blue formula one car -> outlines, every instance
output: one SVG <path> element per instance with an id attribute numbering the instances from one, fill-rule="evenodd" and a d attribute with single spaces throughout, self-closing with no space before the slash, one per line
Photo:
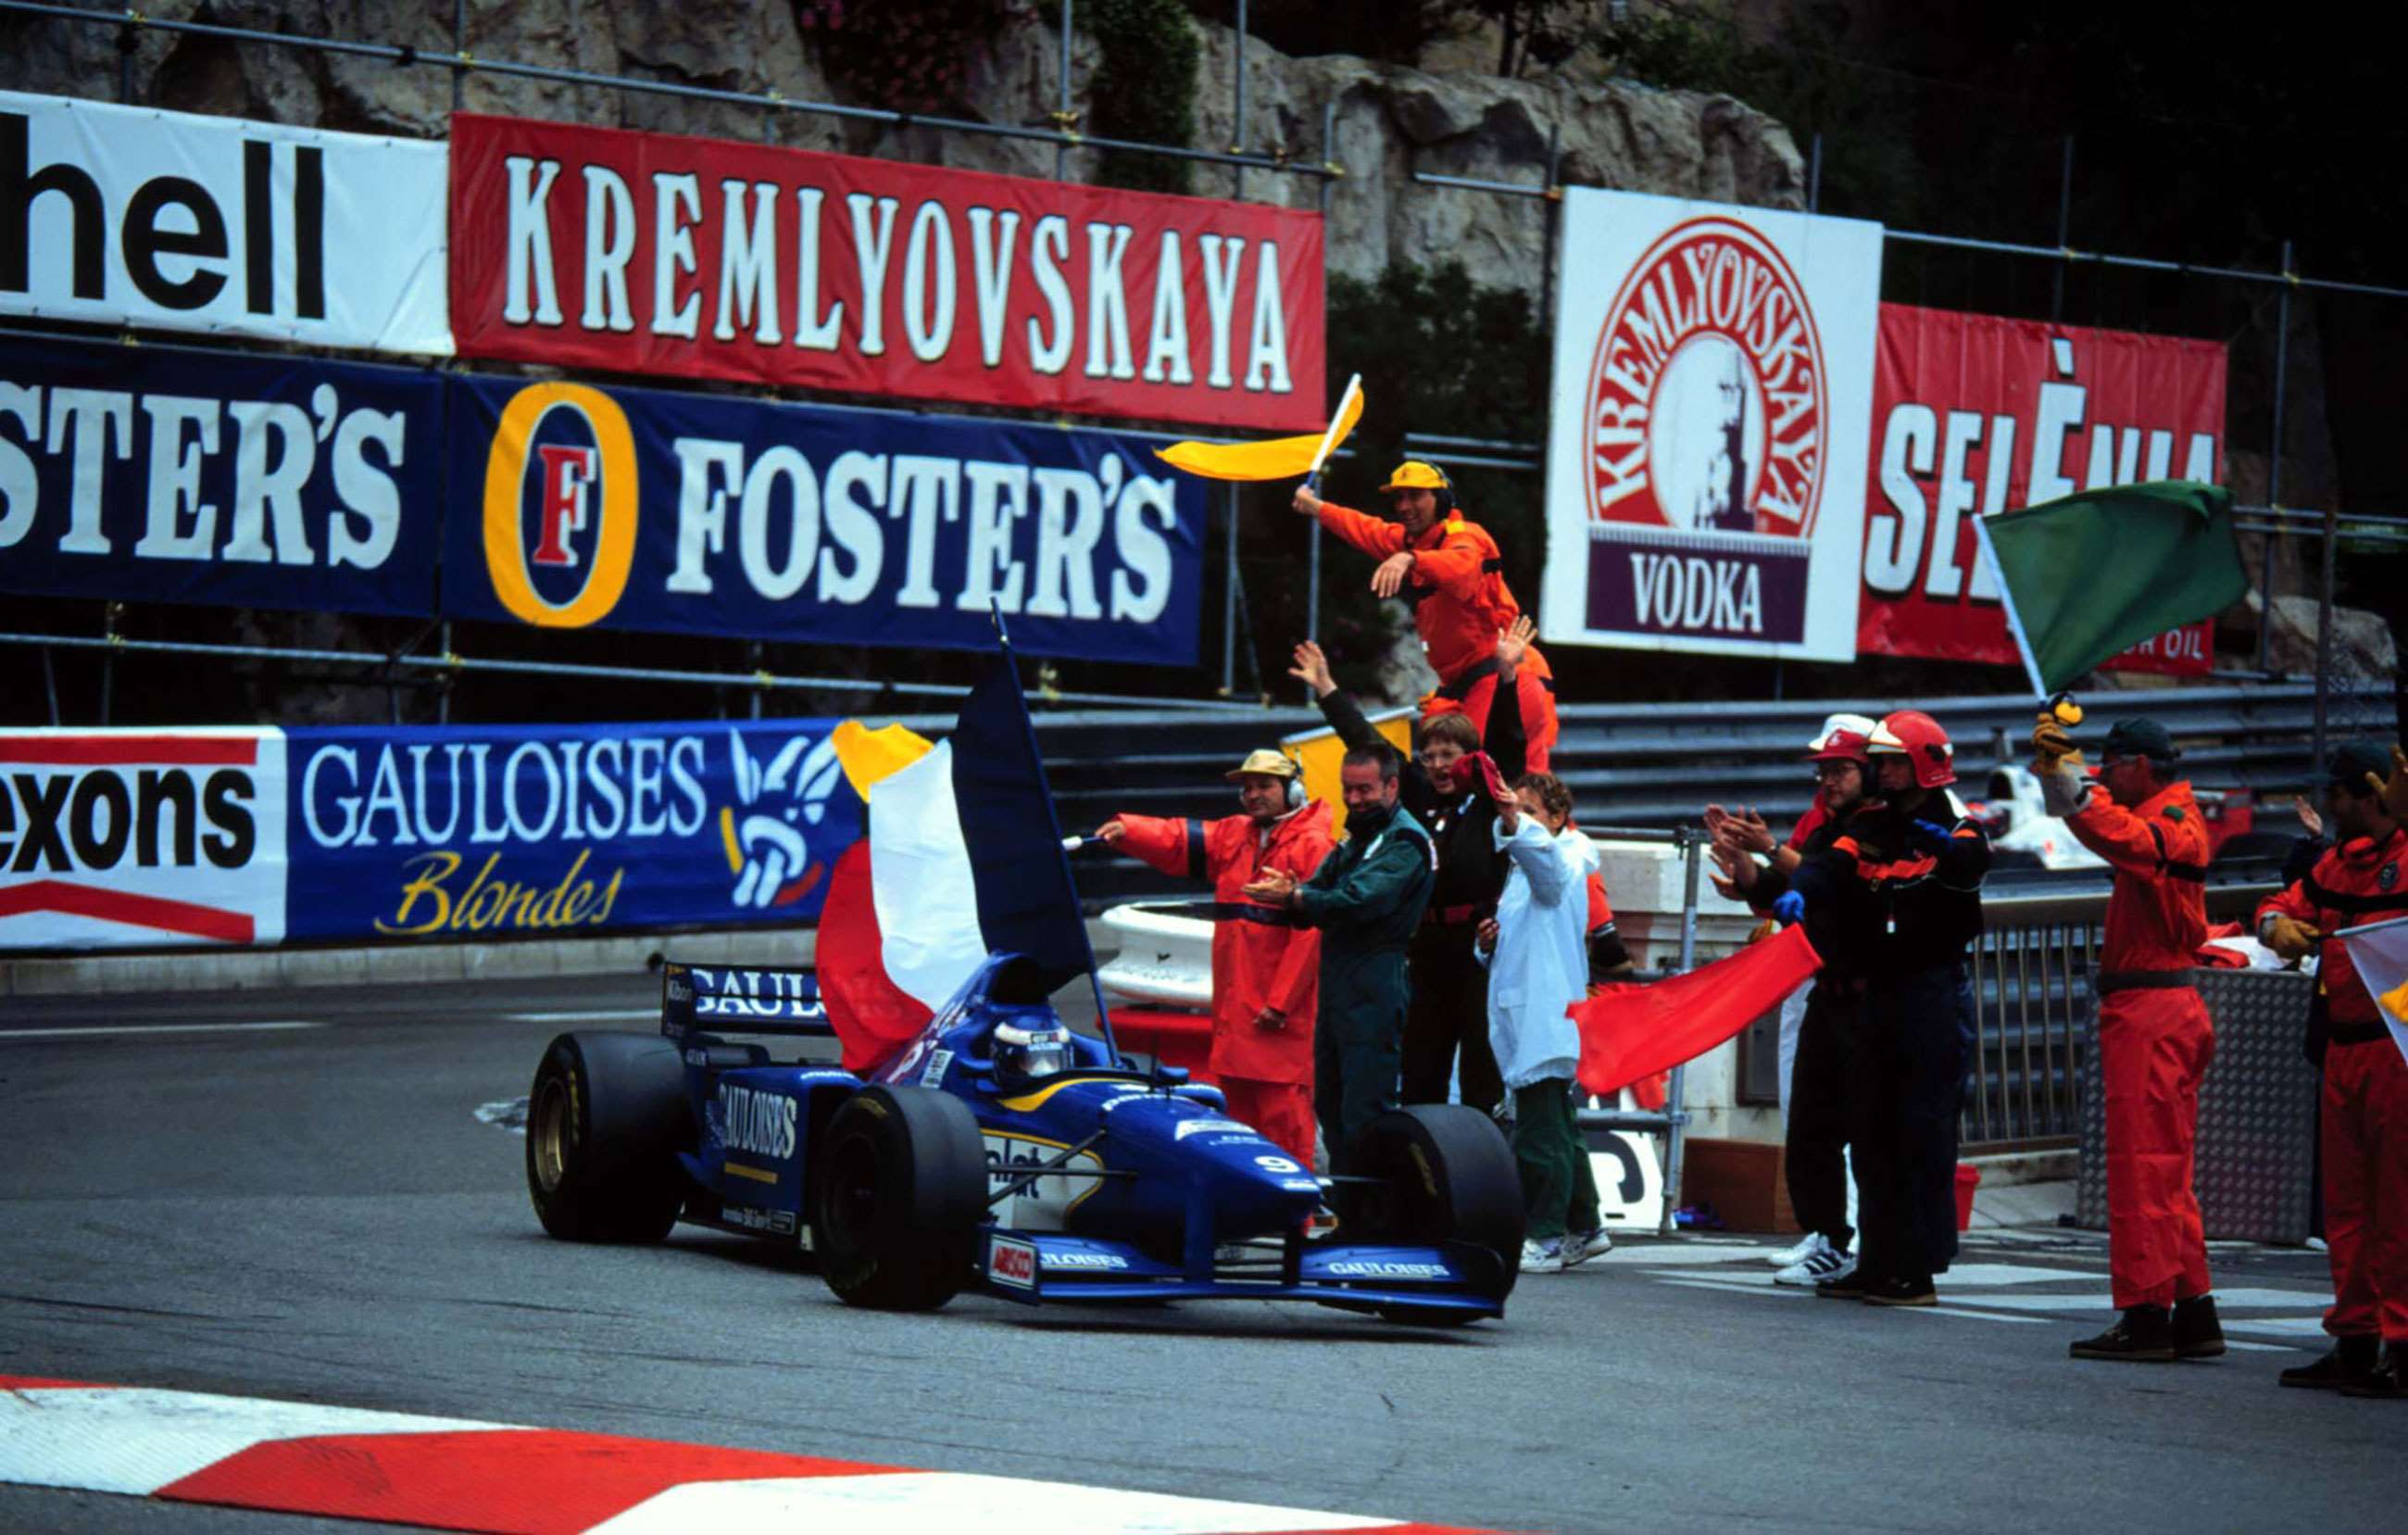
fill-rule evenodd
<path id="1" fill-rule="evenodd" d="M 1307 1300 L 1427 1326 L 1499 1316 L 1517 1273 L 1525 1217 L 1515 1162 L 1488 1116 L 1458 1106 L 1415 1106 L 1383 1114 L 1349 1148 L 1346 1177 L 1325 1181 L 1226 1111 L 1220 1092 L 1169 1069 L 1136 1070 L 1106 1043 L 1068 1030 L 1048 1000 L 1041 968 L 1012 953 L 992 955 L 915 1040 L 867 1072 L 773 1056 L 757 1036 L 832 1036 L 812 971 L 666 965 L 660 1034 L 576 1032 L 553 1040 L 533 1081 L 525 1161 L 533 1204 L 551 1235 L 575 1241 L 660 1241 L 679 1220 L 805 1247 L 836 1294 L 851 1305 L 933 1309 L 968 1286 L 1026 1303 L 1230 1298 Z M 1339 1217 L 1327 1236 L 1308 1234 L 1325 1204 Z"/>

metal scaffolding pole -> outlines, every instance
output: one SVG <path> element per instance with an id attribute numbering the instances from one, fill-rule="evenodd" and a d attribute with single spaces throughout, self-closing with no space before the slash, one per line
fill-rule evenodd
<path id="1" fill-rule="evenodd" d="M 1240 513 L 1238 486 L 1233 482 L 1229 485 L 1226 500 L 1226 551 L 1223 667 L 1220 693 L 1225 699 L 1233 696 L 1237 631 L 1239 520 Z"/>
<path id="2" fill-rule="evenodd" d="M 1067 179 L 1069 124 L 1074 121 L 1071 106 L 1072 39 L 1074 27 L 1075 0 L 1061 0 L 1061 16 L 1058 62 L 1058 104 L 1054 118 L 1056 127 L 1067 136 L 1057 145 L 1054 160 L 1054 179 Z"/>
<path id="3" fill-rule="evenodd" d="M 1233 111 L 1228 149 L 1232 154 L 1243 153 L 1246 73 L 1245 43 L 1248 31 L 1247 0 L 1238 0 L 1232 42 Z M 1243 198 L 1244 168 L 1240 166 L 1233 169 L 1231 198 Z"/>
<path id="4" fill-rule="evenodd" d="M 2280 489 L 2285 438 L 2284 431 L 2287 374 L 2287 345 L 2291 289 L 2286 285 L 2278 291 L 2277 339 L 2272 431 L 2269 459 L 2268 507 L 2277 518 L 2281 515 Z M 2259 627 L 2257 669 L 2263 674 L 2271 671 L 2271 638 L 2275 620 L 2274 581 L 2276 545 L 2273 534 L 2265 535 L 2261 563 Z M 2291 268 L 2292 242 L 2286 239 L 2281 247 L 2281 265 L 2286 273 Z"/>

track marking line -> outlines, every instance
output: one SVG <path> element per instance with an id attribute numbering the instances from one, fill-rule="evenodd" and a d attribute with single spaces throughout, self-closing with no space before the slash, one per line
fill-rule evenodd
<path id="1" fill-rule="evenodd" d="M 330 1026 L 318 1021 L 267 1021 L 256 1022 L 108 1026 L 0 1029 L 0 1042 L 17 1040 L 172 1034 L 312 1030 Z"/>
<path id="2" fill-rule="evenodd" d="M 721 1535 L 787 1535 L 804 1529 L 978 1529 L 984 1535 L 1052 1535 L 1062 1528 L 1134 1535 L 1280 1535 L 1379 1529 L 1397 1535 L 1481 1535 L 1484 1533 L 1395 1519 L 975 1473 L 920 1470 L 779 1452 L 736 1449 L 282 1401 L 0 1375 L 0 1482 L 154 1498 L 167 1500 L 512 1535 L 679 1535 L 700 1528 Z"/>

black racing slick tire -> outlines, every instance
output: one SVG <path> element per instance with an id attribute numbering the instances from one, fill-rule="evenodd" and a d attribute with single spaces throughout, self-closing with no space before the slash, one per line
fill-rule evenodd
<path id="1" fill-rule="evenodd" d="M 530 1093 L 525 1161 L 530 1196 L 542 1226 L 554 1238 L 580 1241 L 649 1243 L 664 1239 L 679 1215 L 690 1184 L 676 1155 L 694 1139 L 680 1055 L 674 1043 L 655 1034 L 581 1032 L 555 1037 L 538 1066 Z"/>
<path id="2" fill-rule="evenodd" d="M 979 1232 L 987 1215 L 988 1178 L 982 1139 L 969 1106 L 946 1093 L 916 1086 L 869 1087 L 844 1103 L 813 1140 L 810 1212 L 814 1252 L 826 1284 L 846 1304 L 882 1310 L 927 1310 L 942 1306 L 968 1282 L 976 1261 Z"/>
<path id="3" fill-rule="evenodd" d="M 1526 1217 L 1519 1173 L 1511 1147 L 1490 1115 L 1462 1105 L 1428 1104 L 1389 1110 L 1364 1126 L 1350 1147 L 1343 1169 L 1351 1176 L 1377 1179 L 1377 1184 L 1342 1183 L 1337 1189 L 1340 1235 L 1349 1241 L 1422 1245 L 1466 1243 L 1482 1250 L 1487 1293 L 1501 1303 L 1518 1277 Z M 1454 1309 L 1390 1305 L 1380 1313 L 1392 1321 L 1428 1326 L 1460 1326 L 1478 1318 Z"/>

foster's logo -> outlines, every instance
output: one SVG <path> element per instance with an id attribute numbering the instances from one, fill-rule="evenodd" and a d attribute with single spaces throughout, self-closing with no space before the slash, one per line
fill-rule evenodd
<path id="1" fill-rule="evenodd" d="M 523 388 L 504 409 L 489 452 L 483 499 L 484 553 L 495 596 L 516 618 L 543 626 L 584 627 L 609 615 L 625 591 L 635 553 L 639 509 L 637 458 L 629 425 L 622 409 L 603 392 L 572 382 L 545 382 Z"/>

